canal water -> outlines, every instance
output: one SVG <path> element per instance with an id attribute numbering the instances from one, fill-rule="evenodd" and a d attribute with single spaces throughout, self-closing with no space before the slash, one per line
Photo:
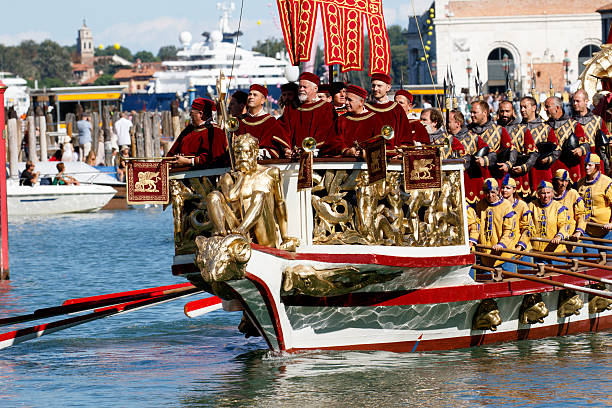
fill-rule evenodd
<path id="1" fill-rule="evenodd" d="M 341 406 L 353 407 L 434 406 L 612 406 L 612 332 L 588 334 L 535 341 L 523 341 L 485 347 L 446 352 L 406 354 L 379 352 L 313 352 L 290 355 L 269 353 L 261 339 L 246 339 L 236 330 L 241 314 L 219 311 L 190 320 L 183 313 L 183 306 L 191 297 L 142 310 L 92 322 L 56 333 L 0 351 L 0 407 L 70 407 L 74 406 L 169 407 L 223 406 L 278 407 Z M 170 273 L 173 252 L 171 210 L 147 209 L 54 217 L 13 219 L 9 226 L 11 282 L 0 283 L 0 317 L 31 312 L 37 308 L 58 305 L 66 299 L 183 282 Z M 2 327 L 0 331 L 11 331 L 12 327 Z"/>

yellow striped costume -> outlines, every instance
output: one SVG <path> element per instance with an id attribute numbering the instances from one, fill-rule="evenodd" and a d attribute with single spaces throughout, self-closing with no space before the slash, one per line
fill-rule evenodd
<path id="1" fill-rule="evenodd" d="M 489 204 L 485 199 L 478 202 L 475 208 L 476 220 L 479 226 L 478 236 L 470 235 L 471 240 L 477 239 L 480 244 L 489 246 L 493 246 L 499 244 L 505 248 L 514 249 L 514 245 L 516 238 L 513 228 L 515 223 L 515 213 L 510 202 L 502 198 L 497 203 Z M 503 261 L 496 261 L 492 259 L 483 257 L 482 262 L 483 266 L 496 266 L 503 263 Z M 503 252 L 502 256 L 510 258 L 512 254 Z M 488 250 L 483 250 L 483 252 L 491 252 Z"/>
<path id="2" fill-rule="evenodd" d="M 583 178 L 578 182 L 578 192 L 584 201 L 586 221 L 589 221 L 601 224 L 609 223 L 612 213 L 612 179 L 604 175 L 599 172 L 595 179 L 590 182 Z M 587 226 L 586 231 L 590 236 L 598 237 L 603 235 L 601 229 L 596 227 Z"/>
<path id="3" fill-rule="evenodd" d="M 584 236 L 586 227 L 585 208 L 584 201 L 577 191 L 573 189 L 567 189 L 561 197 L 556 197 L 553 199 L 566 207 L 568 211 L 569 223 L 568 230 L 570 235 L 574 234 L 577 231 L 581 232 Z"/>
<path id="4" fill-rule="evenodd" d="M 469 239 L 471 243 L 477 244 L 478 240 L 480 227 L 478 223 L 476 218 L 476 214 L 474 208 L 469 205 L 466 205 L 467 213 L 467 219 Z"/>
<path id="5" fill-rule="evenodd" d="M 513 234 L 515 238 L 511 248 L 512 249 L 519 245 L 525 250 L 530 250 L 531 246 L 529 239 L 529 235 L 533 227 L 532 221 L 530 215 L 531 213 L 526 202 L 516 197 L 513 202 L 510 202 L 515 213 L 515 218 L 513 228 Z"/>
<path id="6" fill-rule="evenodd" d="M 568 235 L 568 212 L 566 207 L 553 199 L 547 206 L 542 206 L 538 200 L 535 200 L 529 204 L 533 226 L 533 230 L 530 236 L 540 238 L 551 239 L 558 235 L 563 239 L 567 239 Z M 558 252 L 566 252 L 565 245 L 556 245 L 545 242 L 533 241 L 532 246 L 535 251 Z"/>

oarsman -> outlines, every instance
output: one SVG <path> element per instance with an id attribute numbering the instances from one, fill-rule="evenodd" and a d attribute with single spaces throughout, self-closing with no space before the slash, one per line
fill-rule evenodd
<path id="1" fill-rule="evenodd" d="M 254 84 L 250 86 L 247 102 L 247 110 L 240 120 L 240 125 L 236 135 L 249 134 L 257 139 L 259 143 L 259 150 L 265 150 L 264 158 L 278 158 L 282 156 L 286 149 L 290 149 L 291 145 L 287 141 L 283 129 L 274 117 L 264 111 L 264 106 L 268 93 L 267 88 L 258 84 Z"/>
<path id="2" fill-rule="evenodd" d="M 555 173 L 552 182 L 554 190 L 554 200 L 560 203 L 567 208 L 569 220 L 568 232 L 570 240 L 578 240 L 580 236 L 585 234 L 586 224 L 584 200 L 575 189 L 569 187 L 570 179 L 568 171 L 564 169 L 558 169 Z"/>
<path id="3" fill-rule="evenodd" d="M 474 208 L 470 205 L 466 204 L 467 221 L 469 241 L 470 247 L 474 247 L 478 242 L 480 232 L 480 228 Z"/>
<path id="4" fill-rule="evenodd" d="M 486 168 L 480 165 L 474 156 L 484 148 L 488 147 L 480 137 L 469 132 L 465 126 L 465 119 L 462 113 L 456 109 L 450 112 L 448 125 L 449 131 L 453 137 L 453 150 L 455 154 L 463 158 L 465 170 L 464 173 L 464 180 L 466 200 L 469 204 L 473 204 L 484 197 L 482 189 Z M 458 147 L 455 141 L 461 143 L 461 148 Z"/>
<path id="5" fill-rule="evenodd" d="M 577 188 L 580 195 L 584 199 L 585 213 L 587 224 L 585 236 L 612 239 L 612 179 L 601 173 L 601 161 L 598 155 L 594 154 L 588 154 L 585 160 L 585 170 L 586 176 L 581 179 L 577 184 Z M 584 248 L 584 252 L 591 253 L 596 253 L 597 249 Z M 596 226 L 588 224 L 590 222 L 599 224 L 602 226 Z"/>
<path id="6" fill-rule="evenodd" d="M 563 103 L 561 99 L 557 97 L 550 97 L 545 100 L 544 106 L 549 117 L 547 122 L 555 132 L 561 151 L 559 159 L 552 164 L 551 169 L 565 168 L 569 172 L 571 179 L 575 182 L 584 176 L 583 171 L 582 162 L 584 157 L 590 150 L 590 146 L 582 127 L 577 121 L 567 116 L 563 110 Z"/>
<path id="7" fill-rule="evenodd" d="M 229 103 L 228 108 L 229 115 L 239 119 L 246 113 L 246 108 L 248 95 L 245 91 L 236 90 L 232 95 Z"/>
<path id="8" fill-rule="evenodd" d="M 406 90 L 401 89 L 396 91 L 394 97 L 394 101 L 400 105 L 403 109 L 410 120 L 415 120 L 420 118 L 413 110 L 414 104 L 413 106 L 414 96 L 410 92 Z"/>
<path id="9" fill-rule="evenodd" d="M 501 198 L 498 181 L 492 178 L 487 178 L 483 184 L 482 188 L 484 192 L 484 199 L 478 202 L 475 207 L 476 219 L 480 227 L 479 233 L 478 237 L 472 236 L 469 238 L 476 238 L 479 244 L 492 247 L 495 254 L 510 258 L 512 255 L 505 252 L 501 252 L 502 249 L 512 248 L 515 240 L 513 236 L 513 229 L 515 221 L 515 213 L 510 202 L 502 197 Z M 481 259 L 482 265 L 491 267 L 498 266 L 507 271 L 516 271 L 516 265 L 509 262 L 505 262 L 486 257 Z M 483 250 L 483 252 L 491 253 L 491 250 Z"/>
<path id="10" fill-rule="evenodd" d="M 489 115 L 489 106 L 487 102 L 478 100 L 472 103 L 471 112 L 472 123 L 468 127 L 469 132 L 478 136 L 489 146 L 490 152 L 489 156 L 477 158 L 477 160 L 481 166 L 486 166 L 492 177 L 501 180 L 513 167 L 517 156 L 517 152 L 513 145 L 510 137 L 506 130 L 492 121 Z M 498 160 L 498 155 L 503 154 L 505 160 L 503 162 Z"/>
<path id="11" fill-rule="evenodd" d="M 528 206 L 526 202 L 519 198 L 517 191 L 517 184 L 515 180 L 508 175 L 506 175 L 502 181 L 501 186 L 501 191 L 502 197 L 510 202 L 515 213 L 515 220 L 513 228 L 514 247 L 518 250 L 526 250 L 530 248 L 529 235 L 533 227 Z"/>
<path id="12" fill-rule="evenodd" d="M 589 100 L 588 95 L 585 90 L 581 89 L 574 93 L 572 97 L 573 117 L 582 127 L 584 131 L 591 148 L 591 153 L 597 153 L 602 161 L 603 165 L 604 174 L 608 174 L 610 169 L 609 159 L 605 153 L 605 145 L 609 143 L 609 132 L 604 122 L 600 116 L 595 115 L 588 108 L 588 104 Z"/>
<path id="13" fill-rule="evenodd" d="M 302 146 L 302 141 L 308 137 L 313 137 L 316 141 L 316 145 L 319 150 L 319 157 L 340 155 L 342 143 L 335 134 L 334 125 L 335 113 L 331 104 L 316 98 L 320 78 L 309 72 L 303 72 L 299 78 L 299 86 L 298 97 L 301 103 L 297 108 L 286 106 L 282 116 L 279 120 L 285 132 L 287 143 L 294 148 Z M 285 148 L 285 157 L 290 157 L 292 153 L 291 149 Z"/>
<path id="14" fill-rule="evenodd" d="M 374 112 L 370 112 L 364 107 L 367 96 L 367 91 L 360 87 L 353 85 L 347 86 L 346 104 L 348 109 L 346 114 L 339 116 L 336 123 L 338 136 L 343 142 L 342 155 L 350 157 L 361 157 L 363 152 L 364 143 L 380 134 L 383 125 L 380 121 L 379 117 Z"/>
<path id="15" fill-rule="evenodd" d="M 323 100 L 329 103 L 332 103 L 332 97 L 330 91 L 331 87 L 330 84 L 327 84 L 323 83 L 325 84 L 320 84 L 318 88 L 317 97 L 318 99 Z"/>
<path id="16" fill-rule="evenodd" d="M 547 181 L 542 181 L 537 187 L 537 199 L 533 201 L 529 204 L 529 209 L 531 213 L 532 222 L 534 227 L 530 238 L 541 238 L 549 240 L 551 242 L 531 241 L 532 246 L 535 251 L 546 252 L 565 252 L 566 248 L 559 242 L 568 238 L 568 215 L 567 208 L 559 202 L 553 200 L 553 187 L 551 183 Z"/>
<path id="17" fill-rule="evenodd" d="M 391 88 L 391 77 L 385 74 L 375 73 L 371 79 L 371 94 L 373 99 L 371 103 L 366 103 L 366 109 L 374 112 L 380 115 L 381 122 L 394 128 L 395 138 L 387 141 L 387 148 L 391 150 L 398 146 L 413 146 L 415 141 L 424 144 L 428 144 L 429 138 L 427 133 L 423 126 L 416 121 L 410 122 L 407 117 L 402 107 L 388 98 L 388 93 Z"/>
<path id="18" fill-rule="evenodd" d="M 506 100 L 499 103 L 497 123 L 507 131 L 517 152 L 517 160 L 511 170 L 512 177 L 518 182 L 517 188 L 519 194 L 526 196 L 531 194 L 529 172 L 536 162 L 538 155 L 536 146 L 530 131 L 525 124 L 522 124 L 516 117 L 512 103 Z"/>
<path id="19" fill-rule="evenodd" d="M 522 119 L 522 123 L 527 125 L 538 150 L 538 157 L 534 165 L 529 172 L 530 186 L 538 186 L 542 180 L 547 181 L 551 180 L 553 175 L 551 165 L 560 157 L 561 151 L 554 130 L 537 115 L 537 101 L 528 95 L 520 100 L 520 107 Z"/>
<path id="20" fill-rule="evenodd" d="M 181 132 L 166 155 L 175 159 L 169 162 L 172 166 L 181 167 L 189 166 L 193 167 L 225 167 L 228 162 L 227 147 L 227 140 L 225 132 L 218 126 L 212 122 L 212 113 L 215 109 L 215 105 L 213 101 L 202 98 L 196 98 L 192 103 L 190 113 L 190 124 Z M 184 156 L 196 156 L 190 158 Z"/>
<path id="21" fill-rule="evenodd" d="M 332 103 L 334 107 L 335 111 L 337 115 L 341 115 L 347 112 L 346 103 L 346 93 L 347 85 L 343 82 L 332 82 L 330 89 L 330 92 L 332 96 Z"/>

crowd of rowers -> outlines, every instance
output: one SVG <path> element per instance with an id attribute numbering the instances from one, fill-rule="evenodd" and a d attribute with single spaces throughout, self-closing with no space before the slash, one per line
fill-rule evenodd
<path id="1" fill-rule="evenodd" d="M 451 110 L 445 126 L 442 113 L 436 109 L 424 109 L 420 121 L 410 119 L 413 97 L 408 91 L 398 90 L 390 101 L 391 77 L 383 74 L 372 74 L 370 100 L 366 90 L 356 85 L 337 83 L 323 85 L 315 74 L 305 72 L 300 75 L 298 84 L 291 83 L 281 86 L 282 115 L 277 119 L 264 111 L 268 88 L 257 84 L 251 86 L 248 94 L 238 92 L 232 95 L 229 105 L 230 114 L 240 119 L 237 134 L 249 133 L 259 140 L 260 151 L 268 158 L 293 158 L 298 152 L 303 140 L 309 136 L 315 139 L 319 157 L 363 157 L 363 144 L 379 135 L 383 126 L 388 125 L 394 129 L 394 138 L 386 141 L 388 154 L 395 156 L 399 147 L 440 144 L 442 159 L 460 158 L 465 166 L 464 179 L 470 223 L 470 242 L 485 245 L 498 251 L 505 248 L 551 252 L 567 251 L 567 247 L 559 243 L 563 240 L 578 240 L 582 235 L 608 239 L 612 237 L 612 181 L 607 175 L 609 168 L 607 155 L 603 154 L 609 133 L 602 119 L 589 110 L 587 93 L 579 89 L 572 97 L 574 115 L 570 117 L 564 112 L 562 99 L 555 97 L 548 97 L 541 106 L 530 95 L 520 99 L 520 120 L 511 101 L 501 101 L 494 121 L 488 103 L 482 100 L 472 100 L 469 125 L 460 110 Z M 228 164 L 226 133 L 213 121 L 214 101 L 198 97 L 193 102 L 190 113 L 191 122 L 176 140 L 169 152 L 175 166 L 224 167 Z M 545 121 L 539 115 L 540 109 L 544 109 L 549 120 Z M 483 259 L 483 263 L 502 264 L 498 261 Z M 532 241 L 531 238 L 544 238 L 551 242 Z M 514 264 L 506 262 L 502 266 L 512 269 Z M 328 93 L 320 92 L 320 85 Z"/>

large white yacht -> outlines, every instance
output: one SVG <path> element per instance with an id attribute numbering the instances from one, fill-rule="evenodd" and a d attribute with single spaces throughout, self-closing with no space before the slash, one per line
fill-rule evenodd
<path id="1" fill-rule="evenodd" d="M 30 97 L 28 92 L 27 81 L 24 79 L 10 72 L 0 71 L 0 80 L 7 88 L 7 89 L 4 95 L 5 105 L 6 108 L 14 107 L 16 111 L 20 116 L 26 113 L 30 105 Z"/>
<path id="2" fill-rule="evenodd" d="M 264 84 L 268 87 L 286 83 L 288 79 L 295 80 L 297 67 L 293 67 L 285 55 L 279 55 L 275 58 L 267 57 L 260 53 L 246 50 L 240 47 L 240 42 L 235 48 L 235 39 L 239 32 L 230 29 L 230 13 L 235 9 L 234 2 L 229 5 L 217 3 L 217 8 L 223 12 L 219 22 L 218 30 L 203 33 L 204 41 L 192 43 L 192 34 L 186 31 L 180 33 L 179 38 L 182 48 L 177 54 L 177 60 L 162 62 L 164 70 L 155 73 L 148 89 L 148 93 L 175 93 L 184 94 L 192 87 L 214 87 L 221 70 L 229 80 L 228 86 L 232 89 L 247 88 L 253 83 Z"/>

